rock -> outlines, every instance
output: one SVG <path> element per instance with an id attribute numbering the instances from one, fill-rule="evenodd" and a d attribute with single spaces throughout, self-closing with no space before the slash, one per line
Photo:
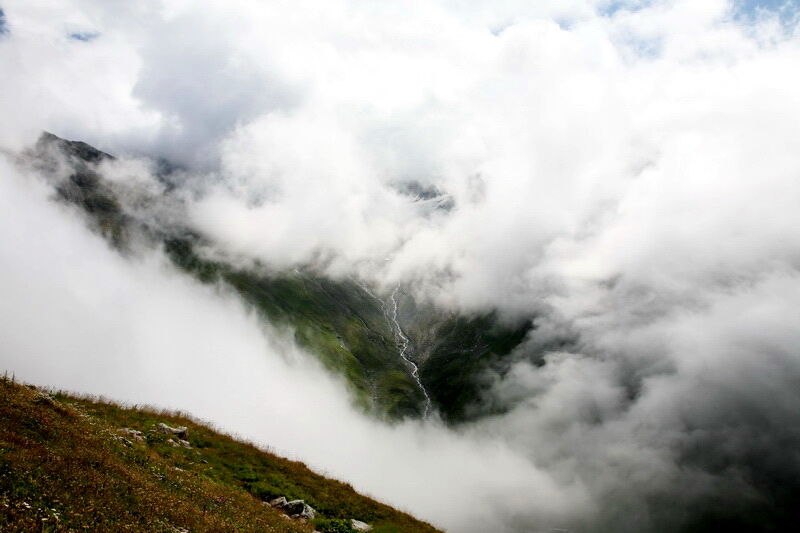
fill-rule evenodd
<path id="1" fill-rule="evenodd" d="M 364 532 L 372 530 L 372 526 L 364 522 L 355 519 L 351 519 L 350 522 L 351 528 L 357 531 L 364 531 Z"/>
<path id="2" fill-rule="evenodd" d="M 120 436 L 114 436 L 115 439 L 120 442 L 124 445 L 128 447 L 133 447 L 133 443 L 131 441 L 124 437 Z"/>
<path id="3" fill-rule="evenodd" d="M 156 430 L 162 433 L 174 435 L 183 440 L 187 439 L 188 435 L 188 428 L 184 426 L 176 427 L 174 428 L 164 423 L 160 423 L 156 426 Z"/>
<path id="4" fill-rule="evenodd" d="M 316 515 L 316 511 L 302 500 L 295 500 L 289 501 L 284 497 L 280 497 L 269 501 L 268 505 L 281 510 L 292 518 L 310 520 L 314 519 Z"/>
<path id="5" fill-rule="evenodd" d="M 270 501 L 269 500 L 269 505 L 273 507 L 279 508 L 283 508 L 288 502 L 286 498 L 282 496 L 283 497 L 276 498 Z"/>
<path id="6" fill-rule="evenodd" d="M 282 506 L 282 510 L 287 514 L 293 518 L 303 518 L 309 520 L 315 519 L 316 511 L 302 500 L 294 500 L 288 502 Z"/>
<path id="7" fill-rule="evenodd" d="M 179 444 L 185 448 L 190 449 L 192 448 L 191 444 L 187 441 L 182 439 L 179 439 Z"/>
<path id="8" fill-rule="evenodd" d="M 121 428 L 117 430 L 118 433 L 127 437 L 128 439 L 139 442 L 143 442 L 145 439 L 143 433 L 140 431 L 129 428 Z"/>
<path id="9" fill-rule="evenodd" d="M 38 391 L 33 400 L 34 404 L 44 405 L 52 407 L 56 405 L 56 402 L 53 397 L 48 394 L 44 392 Z"/>

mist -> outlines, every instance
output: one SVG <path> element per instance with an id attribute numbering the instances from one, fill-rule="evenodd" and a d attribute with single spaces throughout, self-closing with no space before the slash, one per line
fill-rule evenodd
<path id="1" fill-rule="evenodd" d="M 800 427 L 800 334 L 797 327 L 800 255 L 800 40 L 797 3 L 664 0 L 655 2 L 449 2 L 368 4 L 361 2 L 230 3 L 165 1 L 75 2 L 5 1 L 0 63 L 5 77 L 1 110 L 0 269 L 3 368 L 35 383 L 183 410 L 303 461 L 451 531 L 673 531 L 759 504 L 783 517 L 798 494 Z M 436 419 L 385 426 L 353 408 L 344 386 L 293 343 L 291 333 L 266 324 L 224 288 L 196 284 L 173 269 L 157 249 L 125 259 L 85 228 L 78 214 L 49 200 L 46 185 L 12 160 L 45 129 L 123 156 L 129 167 L 106 170 L 118 179 L 154 184 L 153 162 L 163 158 L 178 166 L 188 223 L 232 260 L 259 261 L 277 270 L 312 265 L 333 277 L 356 276 L 382 287 L 402 285 L 419 300 L 464 313 L 495 310 L 510 318 L 535 316 L 536 329 L 514 355 L 515 366 L 486 393 L 505 413 L 449 428 Z M 548 338 L 570 338 L 562 349 L 540 353 Z M 436 190 L 435 202 L 409 191 Z"/>
<path id="2" fill-rule="evenodd" d="M 272 329 L 223 288 L 200 285 L 173 269 L 168 260 L 155 251 L 133 260 L 123 258 L 99 236 L 88 231 L 77 213 L 52 201 L 44 183 L 3 161 L 0 201 L 2 217 L 2 281 L 3 367 L 24 381 L 113 398 L 118 401 L 184 410 L 221 428 L 356 485 L 360 489 L 455 529 L 485 530 L 503 522 L 501 508 L 519 504 L 518 490 L 538 498 L 540 515 L 554 521 L 581 492 L 579 487 L 564 488 L 499 440 L 457 434 L 435 421 L 385 425 L 367 417 L 354 408 L 344 385 L 293 344 L 289 332 Z M 499 508 L 475 510 L 485 498 L 498 499 Z"/>

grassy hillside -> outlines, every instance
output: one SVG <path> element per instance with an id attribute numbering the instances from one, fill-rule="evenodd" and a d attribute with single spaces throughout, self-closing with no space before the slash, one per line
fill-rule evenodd
<path id="1" fill-rule="evenodd" d="M 216 253 L 213 260 L 200 252 L 213 246 L 196 233 L 183 227 L 163 227 L 129 204 L 145 205 L 171 202 L 172 208 L 179 209 L 180 203 L 164 196 L 129 199 L 130 190 L 119 190 L 120 184 L 106 180 L 97 172 L 96 163 L 114 158 L 83 143 L 64 140 L 46 133 L 29 156 L 45 175 L 57 175 L 56 169 L 66 161 L 68 169 L 66 177 L 53 184 L 60 198 L 81 208 L 94 228 L 124 253 L 130 241 L 151 241 L 154 246 L 162 246 L 177 267 L 205 283 L 223 283 L 233 288 L 271 323 L 292 328 L 297 342 L 317 357 L 329 369 L 346 377 L 357 403 L 370 413 L 391 420 L 422 415 L 424 397 L 401 357 L 394 337 L 380 303 L 357 283 L 346 279 L 331 279 L 307 269 L 282 272 L 268 272 L 253 265 L 246 268 L 227 262 Z M 530 321 L 511 326 L 501 324 L 492 313 L 474 316 L 455 315 L 429 306 L 418 306 L 407 296 L 400 299 L 400 322 L 412 342 L 410 356 L 419 363 L 421 378 L 436 408 L 448 422 L 455 423 L 496 411 L 498 407 L 482 403 L 489 374 L 507 371 L 510 354 L 531 328 Z M 172 214 L 174 219 L 181 219 L 178 211 Z"/>
<path id="2" fill-rule="evenodd" d="M 0 532 L 56 531 L 253 532 L 348 532 L 347 523 L 351 517 L 374 525 L 374 533 L 433 533 L 438 530 L 390 507 L 355 492 L 350 485 L 318 475 L 299 462 L 287 460 L 231 438 L 180 414 L 126 408 L 110 403 L 58 393 L 48 393 L 1 378 L 0 383 Z M 311 524 L 292 519 L 262 502 L 278 496 L 304 500 L 318 511 L 318 518 Z M 178 438 L 155 430 L 158 423 L 187 427 L 188 448 L 178 444 Z M 121 429 L 142 431 L 141 441 Z"/>
<path id="3" fill-rule="evenodd" d="M 408 372 L 408 368 L 401 358 L 379 302 L 356 283 L 348 280 L 332 280 L 309 272 L 295 271 L 278 274 L 259 273 L 253 269 L 247 270 L 201 258 L 194 251 L 195 238 L 189 237 L 165 239 L 165 249 L 175 264 L 205 282 L 223 282 L 231 286 L 273 324 L 289 326 L 294 330 L 296 342 L 318 357 L 329 370 L 345 375 L 361 406 L 374 413 L 392 419 L 419 415 L 424 397 Z"/>
<path id="4" fill-rule="evenodd" d="M 421 415 L 424 397 L 401 358 L 380 304 L 359 285 L 349 280 L 332 280 L 308 271 L 269 273 L 254 268 L 244 269 L 218 259 L 210 260 L 197 253 L 197 248 L 204 243 L 200 236 L 183 228 L 163 228 L 127 209 L 127 196 L 131 192 L 118 190 L 119 185 L 104 179 L 94 164 L 114 158 L 81 142 L 67 141 L 45 133 L 29 156 L 45 175 L 56 176 L 58 167 L 66 162 L 69 171 L 64 179 L 56 181 L 54 187 L 62 200 L 80 207 L 93 227 L 121 251 L 127 250 L 129 240 L 150 240 L 155 246 L 163 246 L 176 266 L 206 283 L 225 283 L 232 287 L 272 323 L 291 327 L 299 344 L 315 355 L 331 370 L 345 376 L 358 403 L 371 413 L 390 419 Z M 156 204 L 165 198 L 156 197 L 143 199 L 140 194 L 135 202 Z"/>

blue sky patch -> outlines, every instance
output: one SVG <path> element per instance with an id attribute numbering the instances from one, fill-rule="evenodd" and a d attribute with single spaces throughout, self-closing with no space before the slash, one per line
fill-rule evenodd
<path id="1" fill-rule="evenodd" d="M 4 11 L 1 7 L 0 9 L 0 35 L 8 33 L 9 29 L 8 31 L 7 23 Z"/>
<path id="2" fill-rule="evenodd" d="M 800 10 L 800 0 L 732 0 L 733 10 L 736 18 L 752 19 L 765 12 L 771 12 L 776 13 L 784 20 L 796 17 Z M 606 16 L 612 16 L 617 12 L 621 10 L 636 11 L 652 4 L 652 0 L 608 0 L 599 8 L 599 13 Z"/>
<path id="3" fill-rule="evenodd" d="M 617 12 L 623 9 L 633 12 L 643 9 L 652 2 L 649 0 L 609 0 L 599 8 L 599 14 L 606 16 L 612 16 Z"/>
<path id="4" fill-rule="evenodd" d="M 780 22 L 788 29 L 797 25 L 800 20 L 800 0 L 734 0 L 733 5 L 733 17 L 735 20 L 745 24 L 754 22 L 763 16 L 777 16 Z"/>
<path id="5" fill-rule="evenodd" d="M 734 0 L 734 9 L 737 14 L 748 16 L 755 16 L 761 11 L 772 11 L 781 14 L 786 14 L 790 12 L 796 13 L 800 8 L 800 0 Z"/>
<path id="6" fill-rule="evenodd" d="M 81 41 L 88 42 L 97 38 L 100 34 L 96 32 L 75 32 L 69 34 L 69 38 L 72 39 Z"/>

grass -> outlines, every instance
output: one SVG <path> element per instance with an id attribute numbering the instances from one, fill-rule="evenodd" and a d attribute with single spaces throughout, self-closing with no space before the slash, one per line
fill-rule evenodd
<path id="1" fill-rule="evenodd" d="M 129 247 L 128 239 L 137 234 L 162 245 L 175 265 L 204 283 L 223 283 L 232 287 L 270 322 L 292 328 L 297 342 L 317 357 L 328 369 L 345 377 L 357 405 L 373 415 L 389 420 L 421 415 L 424 398 L 401 358 L 380 304 L 357 284 L 348 280 L 332 280 L 308 271 L 297 271 L 269 274 L 255 268 L 240 268 L 220 260 L 209 260 L 195 252 L 201 237 L 188 231 L 181 235 L 168 234 L 129 215 L 114 186 L 95 170 L 94 163 L 113 157 L 80 142 L 66 141 L 45 133 L 39 144 L 38 161 L 44 172 L 55 163 L 46 148 L 56 148 L 68 157 L 73 173 L 55 186 L 61 199 L 78 207 L 86 214 L 90 225 L 119 250 L 125 252 Z"/>
<path id="2" fill-rule="evenodd" d="M 59 531 L 252 532 L 312 532 L 313 525 L 291 520 L 262 502 L 276 496 L 305 500 L 319 512 L 320 527 L 345 523 L 352 517 L 374 525 L 377 532 L 434 533 L 436 528 L 354 491 L 348 484 L 321 476 L 299 462 L 290 461 L 216 431 L 184 415 L 147 409 L 125 408 L 110 402 L 60 393 L 45 394 L 42 390 L 1 378 L 0 389 L 0 532 Z M 187 425 L 190 448 L 172 445 L 172 437 L 152 430 L 159 421 L 172 426 Z M 146 437 L 144 442 L 123 438 L 120 427 L 142 431 Z"/>
<path id="3" fill-rule="evenodd" d="M 353 281 L 328 279 L 309 272 L 293 272 L 269 275 L 201 258 L 194 250 L 194 238 L 170 238 L 165 241 L 165 251 L 176 265 L 206 283 L 223 282 L 231 286 L 271 323 L 293 327 L 296 342 L 318 357 L 329 370 L 345 376 L 359 405 L 376 414 L 391 420 L 420 415 L 424 398 L 401 358 L 380 304 Z"/>
<path id="4" fill-rule="evenodd" d="M 491 373 L 504 373 L 512 361 L 507 357 L 525 338 L 533 326 L 529 321 L 512 326 L 500 324 L 493 312 L 472 317 L 453 316 L 437 322 L 433 339 L 425 349 L 424 360 L 420 366 L 420 373 L 422 380 L 444 420 L 453 423 L 469 420 L 494 411 L 498 407 L 484 403 L 485 393 L 491 386 Z M 412 340 L 421 335 L 417 328 L 410 328 L 409 333 Z"/>
<path id="5" fill-rule="evenodd" d="M 140 234 L 160 243 L 176 266 L 204 283 L 224 283 L 233 288 L 270 323 L 293 328 L 296 342 L 316 356 L 330 370 L 345 377 L 356 404 L 371 414 L 389 420 L 421 416 L 425 398 L 401 358 L 380 303 L 355 282 L 345 279 L 330 279 L 308 270 L 268 273 L 255 267 L 241 268 L 220 260 L 209 260 L 196 252 L 202 238 L 188 231 L 181 235 L 168 234 L 128 215 L 113 186 L 94 170 L 93 163 L 112 157 L 82 143 L 66 141 L 44 134 L 40 145 L 54 144 L 68 155 L 75 173 L 56 187 L 62 199 L 82 209 L 96 229 L 121 251 L 125 250 L 128 236 Z M 510 362 L 506 356 L 522 341 L 531 326 L 502 327 L 492 313 L 478 316 L 457 316 L 434 309 L 417 308 L 412 303 L 406 308 L 415 310 L 402 321 L 412 342 L 413 352 L 420 364 L 420 376 L 435 406 L 448 422 L 456 423 L 492 412 L 496 406 L 485 405 L 483 393 L 488 386 L 487 376 L 506 371 Z M 47 161 L 46 153 L 39 158 Z"/>

